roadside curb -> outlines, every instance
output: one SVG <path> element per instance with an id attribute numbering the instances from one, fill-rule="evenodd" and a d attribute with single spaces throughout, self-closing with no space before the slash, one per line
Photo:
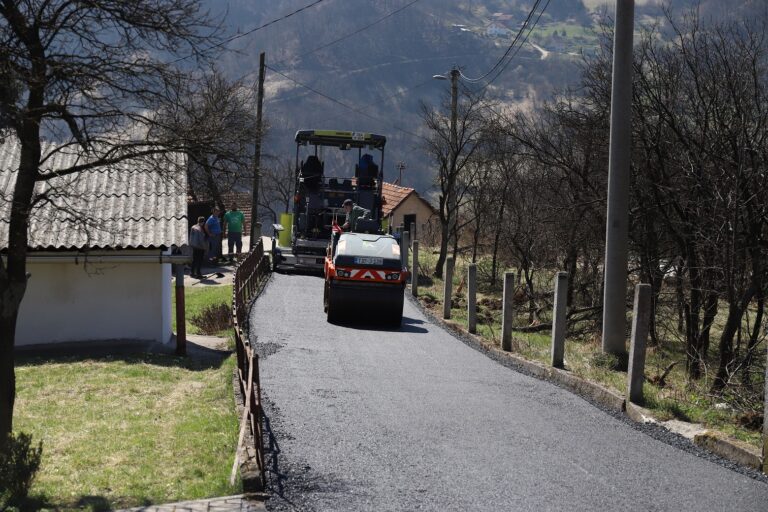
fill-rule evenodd
<path id="1" fill-rule="evenodd" d="M 435 323 L 469 341 L 479 350 L 496 359 L 505 360 L 532 377 L 551 382 L 610 410 L 623 413 L 634 422 L 643 424 L 648 423 L 655 423 L 672 432 L 680 433 L 656 419 L 649 410 L 627 401 L 625 397 L 596 383 L 577 376 L 567 371 L 552 367 L 536 361 L 532 361 L 510 352 L 505 351 L 477 335 L 468 332 L 464 326 L 452 320 L 445 320 L 426 307 L 423 303 L 409 294 L 408 298 L 417 306 L 422 313 Z M 740 441 L 733 439 L 718 431 L 706 430 L 693 436 L 691 440 L 693 444 L 729 461 L 763 472 L 768 466 L 763 467 L 763 459 L 760 450 Z"/>

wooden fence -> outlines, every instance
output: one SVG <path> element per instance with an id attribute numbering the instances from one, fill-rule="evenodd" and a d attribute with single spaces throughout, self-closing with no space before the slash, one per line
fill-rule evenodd
<path id="1" fill-rule="evenodd" d="M 259 376 L 259 359 L 251 344 L 249 336 L 249 313 L 253 299 L 257 296 L 271 269 L 269 256 L 264 253 L 263 243 L 260 239 L 254 249 L 247 254 L 236 269 L 233 281 L 233 301 L 232 312 L 236 346 L 238 382 L 244 401 L 237 450 L 232 471 L 232 483 L 237 472 L 240 450 L 246 438 L 246 430 L 250 430 L 252 445 L 246 447 L 255 453 L 255 460 L 262 488 L 265 483 L 265 476 L 261 392 Z M 246 479 L 244 474 L 244 484 Z"/>

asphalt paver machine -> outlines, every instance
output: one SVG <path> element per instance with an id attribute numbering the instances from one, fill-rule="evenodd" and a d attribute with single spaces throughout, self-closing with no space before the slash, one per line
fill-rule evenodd
<path id="1" fill-rule="evenodd" d="M 351 199 L 357 205 L 370 211 L 369 219 L 380 229 L 382 217 L 382 194 L 385 136 L 361 132 L 325 130 L 298 130 L 295 136 L 296 150 L 295 181 L 293 211 L 282 216 L 280 224 L 274 224 L 272 257 L 274 270 L 298 270 L 323 272 L 326 251 L 335 221 L 343 225 L 345 215 L 342 204 L 347 199 Z M 329 151 L 341 152 L 328 160 L 335 162 L 326 166 L 326 156 L 330 157 Z"/>

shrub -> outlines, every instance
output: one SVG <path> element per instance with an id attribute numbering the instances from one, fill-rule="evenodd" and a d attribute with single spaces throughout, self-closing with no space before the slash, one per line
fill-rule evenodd
<path id="1" fill-rule="evenodd" d="M 191 317 L 190 322 L 199 329 L 202 334 L 215 334 L 230 327 L 232 313 L 229 305 L 225 303 L 220 303 L 207 306 L 198 315 Z"/>
<path id="2" fill-rule="evenodd" d="M 42 441 L 37 446 L 33 446 L 31 434 L 19 433 L 8 438 L 6 450 L 0 454 L 0 510 L 4 510 L 9 506 L 24 500 L 28 495 L 34 478 L 40 466 L 42 450 Z"/>

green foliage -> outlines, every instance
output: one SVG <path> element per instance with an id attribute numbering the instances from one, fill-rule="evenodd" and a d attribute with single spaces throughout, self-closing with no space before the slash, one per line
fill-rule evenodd
<path id="1" fill-rule="evenodd" d="M 27 497 L 36 473 L 40 467 L 42 451 L 42 441 L 35 446 L 32 444 L 32 435 L 21 432 L 12 436 L 7 441 L 6 448 L 0 455 L 0 510 L 4 510 L 10 505 L 16 504 Z"/>
<path id="2" fill-rule="evenodd" d="M 618 357 L 612 354 L 600 352 L 595 352 L 591 358 L 591 363 L 594 367 L 609 370 L 613 370 L 619 367 L 619 361 Z"/>
<path id="3" fill-rule="evenodd" d="M 229 305 L 225 303 L 220 303 L 204 307 L 200 313 L 192 317 L 190 321 L 202 334 L 215 334 L 230 328 L 232 311 Z"/>

